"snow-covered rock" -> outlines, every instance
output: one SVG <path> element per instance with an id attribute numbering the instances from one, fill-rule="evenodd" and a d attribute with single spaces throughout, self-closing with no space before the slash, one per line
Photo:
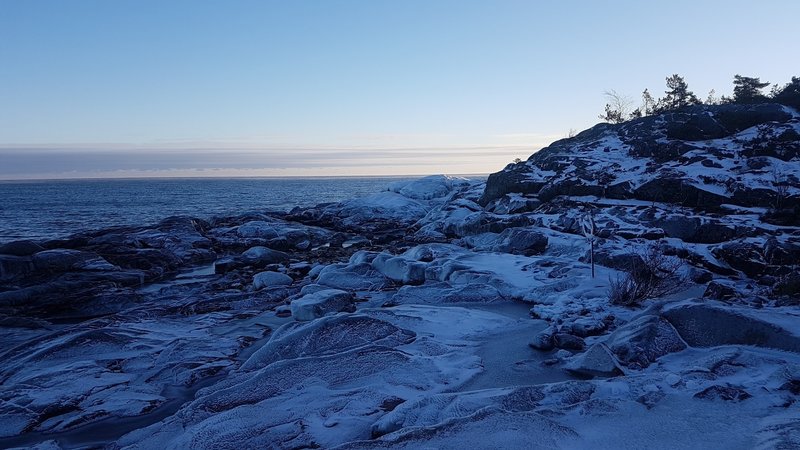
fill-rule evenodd
<path id="1" fill-rule="evenodd" d="M 279 251 L 273 250 L 269 248 L 261 246 L 256 246 L 247 250 L 241 254 L 241 259 L 247 263 L 261 265 L 265 265 L 283 262 L 287 261 L 289 258 L 287 254 Z"/>
<path id="2" fill-rule="evenodd" d="M 290 285 L 294 281 L 291 277 L 283 273 L 271 271 L 263 271 L 265 272 L 260 272 L 254 275 L 253 280 L 253 287 L 256 289 L 261 289 L 266 287 Z"/>
<path id="3" fill-rule="evenodd" d="M 800 353 L 800 335 L 792 318 L 777 311 L 756 310 L 727 306 L 713 302 L 693 303 L 689 302 L 670 306 L 664 310 L 663 315 L 675 328 L 686 343 L 692 346 L 709 347 L 725 345 L 746 345 L 777 349 Z"/>
<path id="4" fill-rule="evenodd" d="M 646 367 L 661 357 L 667 354 L 684 350 L 686 345 L 674 327 L 664 319 L 655 315 L 643 315 L 619 328 L 609 336 L 605 343 L 624 364 L 629 366 L 634 364 L 638 367 Z"/>
<path id="5" fill-rule="evenodd" d="M 569 371 L 583 376 L 602 377 L 611 377 L 623 374 L 615 357 L 605 345 L 599 343 L 591 346 L 583 353 L 573 358 L 565 367 Z"/>
<path id="6" fill-rule="evenodd" d="M 372 264 L 364 263 L 357 264 L 333 264 L 322 269 L 317 277 L 316 283 L 327 286 L 331 288 L 354 291 L 357 290 L 363 291 L 378 290 L 391 283 L 385 276 L 373 268 Z"/>
<path id="7" fill-rule="evenodd" d="M 385 253 L 381 253 L 372 260 L 371 265 L 379 272 L 391 280 L 404 284 L 419 284 L 425 281 L 425 273 L 427 266 L 425 263 L 413 260 L 400 256 L 395 256 Z"/>
<path id="8" fill-rule="evenodd" d="M 299 321 L 309 321 L 330 314 L 334 314 L 340 312 L 353 312 L 355 309 L 353 301 L 353 295 L 348 292 L 336 289 L 327 289 L 308 294 L 291 302 L 291 311 L 294 318 Z"/>
<path id="9" fill-rule="evenodd" d="M 390 185 L 389 190 L 412 199 L 423 200 L 430 200 L 447 196 L 453 189 L 469 185 L 469 180 L 462 178 L 453 177 L 444 175 L 433 175 L 407 182 L 397 182 Z"/>

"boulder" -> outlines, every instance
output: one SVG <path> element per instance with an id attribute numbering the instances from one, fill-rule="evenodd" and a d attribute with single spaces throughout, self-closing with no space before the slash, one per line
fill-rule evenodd
<path id="1" fill-rule="evenodd" d="M 0 280 L 8 280 L 19 276 L 23 276 L 32 272 L 35 270 L 33 263 L 29 257 L 25 257 L 9 255 L 0 255 Z"/>
<path id="2" fill-rule="evenodd" d="M 764 258 L 767 264 L 774 265 L 788 265 L 797 264 L 800 259 L 800 244 L 789 242 L 780 242 L 774 238 L 767 239 L 764 249 Z"/>
<path id="3" fill-rule="evenodd" d="M 435 199 L 447 196 L 454 188 L 466 186 L 470 183 L 467 179 L 454 177 L 443 175 L 432 175 L 408 182 L 405 181 L 393 183 L 389 186 L 389 190 L 409 198 L 417 200 L 428 200 Z"/>
<path id="4" fill-rule="evenodd" d="M 316 281 L 319 284 L 325 285 L 331 288 L 356 291 L 380 290 L 386 286 L 391 284 L 391 281 L 377 271 L 369 263 L 361 263 L 359 264 L 335 264 L 329 265 L 322 269 Z"/>
<path id="5" fill-rule="evenodd" d="M 509 228 L 505 230 L 500 234 L 499 239 L 500 243 L 495 246 L 494 251 L 516 254 L 521 254 L 527 256 L 538 255 L 544 253 L 548 244 L 548 238 L 540 232 L 529 229 L 516 227 L 518 228 Z"/>
<path id="6" fill-rule="evenodd" d="M 695 185 L 693 180 L 678 178 L 655 178 L 650 181 L 646 182 L 634 191 L 635 198 L 648 201 L 672 203 L 690 207 L 695 207 L 709 209 L 718 209 L 722 203 L 728 203 L 732 200 L 728 197 L 711 192 Z"/>
<path id="7" fill-rule="evenodd" d="M 237 227 L 236 232 L 241 238 L 256 238 L 271 239 L 279 237 L 279 234 L 274 224 L 263 221 L 249 221 Z"/>
<path id="8" fill-rule="evenodd" d="M 624 365 L 631 366 L 646 367 L 664 355 L 684 350 L 687 346 L 673 326 L 664 319 L 654 315 L 644 315 L 624 325 L 611 334 L 605 343 Z"/>
<path id="9" fill-rule="evenodd" d="M 549 351 L 554 349 L 555 345 L 553 337 L 556 332 L 555 328 L 551 326 L 535 335 L 532 340 L 529 344 L 530 347 L 541 351 Z"/>
<path id="10" fill-rule="evenodd" d="M 298 321 L 309 321 L 323 316 L 340 312 L 355 312 L 354 296 L 348 292 L 336 289 L 326 289 L 306 295 L 291 302 L 291 308 L 292 316 Z"/>
<path id="11" fill-rule="evenodd" d="M 254 275 L 253 280 L 253 285 L 255 289 L 261 289 L 266 287 L 290 285 L 293 281 L 291 277 L 283 273 L 271 271 L 264 271 Z"/>
<path id="12" fill-rule="evenodd" d="M 688 345 L 700 347 L 710 347 L 724 345 L 749 345 L 795 352 L 800 352 L 800 336 L 785 327 L 781 316 L 765 312 L 727 306 L 715 305 L 709 302 L 701 304 L 689 303 L 677 305 L 665 310 L 662 314 L 674 327 Z"/>
<path id="13" fill-rule="evenodd" d="M 762 255 L 760 245 L 754 243 L 744 242 L 728 242 L 716 248 L 712 252 L 714 256 L 724 261 L 731 267 L 742 272 L 749 277 L 753 278 L 757 277 L 763 273 L 767 266 Z"/>
<path id="14" fill-rule="evenodd" d="M 582 376 L 601 377 L 611 377 L 623 375 L 623 371 L 620 368 L 614 356 L 605 345 L 600 343 L 593 345 L 585 352 L 577 356 L 568 363 L 565 367 L 568 371 Z"/>
<path id="15" fill-rule="evenodd" d="M 491 201 L 501 197 L 509 193 L 530 194 L 536 194 L 546 183 L 542 181 L 533 180 L 528 174 L 531 169 L 526 163 L 520 163 L 507 166 L 504 170 L 489 175 L 484 192 L 478 203 L 484 207 Z"/>
<path id="16" fill-rule="evenodd" d="M 585 343 L 583 339 L 577 336 L 566 333 L 561 332 L 553 334 L 553 343 L 556 348 L 577 351 L 582 351 L 585 347 Z"/>
<path id="17" fill-rule="evenodd" d="M 372 267 L 391 280 L 404 284 L 422 284 L 425 280 L 425 272 L 427 265 L 422 262 L 412 260 L 402 257 L 382 253 L 376 256 L 371 263 Z"/>
<path id="18" fill-rule="evenodd" d="M 32 260 L 35 267 L 38 271 L 55 272 L 63 272 L 75 270 L 98 271 L 109 271 L 118 270 L 118 268 L 99 256 L 93 253 L 69 249 L 54 249 L 39 252 L 33 255 Z"/>
<path id="19" fill-rule="evenodd" d="M 242 253 L 240 259 L 245 263 L 254 265 L 263 266 L 270 264 L 274 264 L 288 261 L 289 257 L 290 256 L 285 253 L 261 246 L 255 246 Z"/>
<path id="20" fill-rule="evenodd" d="M 608 324 L 606 321 L 594 318 L 585 317 L 583 318 L 579 318 L 569 325 L 569 329 L 571 333 L 582 338 L 599 335 L 603 333 L 608 328 Z"/>
<path id="21" fill-rule="evenodd" d="M 743 388 L 727 384 L 725 385 L 713 385 L 695 394 L 694 397 L 702 399 L 713 400 L 733 401 L 736 402 L 745 400 L 753 396 L 743 389 Z"/>
<path id="22" fill-rule="evenodd" d="M 9 242 L 0 246 L 0 255 L 26 256 L 30 256 L 38 252 L 45 250 L 41 245 L 29 240 L 20 240 Z"/>
<path id="23" fill-rule="evenodd" d="M 704 292 L 703 297 L 706 298 L 725 301 L 736 299 L 739 295 L 734 284 L 725 282 L 720 280 L 713 281 L 708 284 Z"/>
<path id="24" fill-rule="evenodd" d="M 774 286 L 772 290 L 772 295 L 785 296 L 794 300 L 788 303 L 797 305 L 800 301 L 800 274 L 796 273 L 781 278 Z"/>

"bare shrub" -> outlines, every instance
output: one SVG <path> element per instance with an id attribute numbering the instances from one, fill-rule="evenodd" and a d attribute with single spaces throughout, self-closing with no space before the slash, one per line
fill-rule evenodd
<path id="1" fill-rule="evenodd" d="M 661 297 L 678 291 L 684 285 L 684 279 L 679 273 L 683 263 L 677 258 L 666 256 L 657 246 L 651 246 L 645 251 L 639 254 L 638 262 L 633 262 L 626 272 L 615 279 L 611 279 L 608 296 L 611 303 L 626 306 L 635 306 L 647 299 Z"/>

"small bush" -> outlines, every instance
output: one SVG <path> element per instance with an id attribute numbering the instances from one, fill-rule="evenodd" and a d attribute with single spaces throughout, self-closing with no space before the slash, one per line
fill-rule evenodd
<path id="1" fill-rule="evenodd" d="M 609 299 L 612 304 L 628 306 L 635 306 L 647 299 L 660 297 L 678 291 L 684 283 L 684 278 L 678 273 L 683 263 L 678 259 L 664 255 L 662 251 L 656 247 L 650 247 L 647 251 L 639 255 L 640 261 L 631 265 L 625 273 L 615 279 L 610 279 Z"/>

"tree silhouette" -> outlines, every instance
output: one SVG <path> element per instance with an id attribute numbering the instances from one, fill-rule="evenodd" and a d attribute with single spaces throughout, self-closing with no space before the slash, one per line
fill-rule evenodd
<path id="1" fill-rule="evenodd" d="M 738 74 L 734 76 L 734 82 L 733 99 L 735 103 L 758 103 L 767 101 L 767 97 L 760 91 L 771 83 L 765 82 L 761 82 L 759 78 L 742 76 Z"/>
<path id="2" fill-rule="evenodd" d="M 622 123 L 627 120 L 632 102 L 631 99 L 624 95 L 620 94 L 613 90 L 611 90 L 604 93 L 608 101 L 606 105 L 604 114 L 599 115 L 600 119 L 610 123 Z"/>
<path id="3" fill-rule="evenodd" d="M 666 96 L 658 101 L 659 104 L 657 108 L 657 112 L 661 112 L 679 109 L 685 107 L 701 103 L 694 93 L 688 89 L 688 85 L 684 79 L 676 73 L 671 76 L 666 78 L 666 83 L 668 88 L 665 92 Z"/>
<path id="4" fill-rule="evenodd" d="M 800 77 L 792 77 L 791 82 L 787 84 L 775 92 L 773 96 L 773 100 L 779 103 L 800 109 Z"/>

